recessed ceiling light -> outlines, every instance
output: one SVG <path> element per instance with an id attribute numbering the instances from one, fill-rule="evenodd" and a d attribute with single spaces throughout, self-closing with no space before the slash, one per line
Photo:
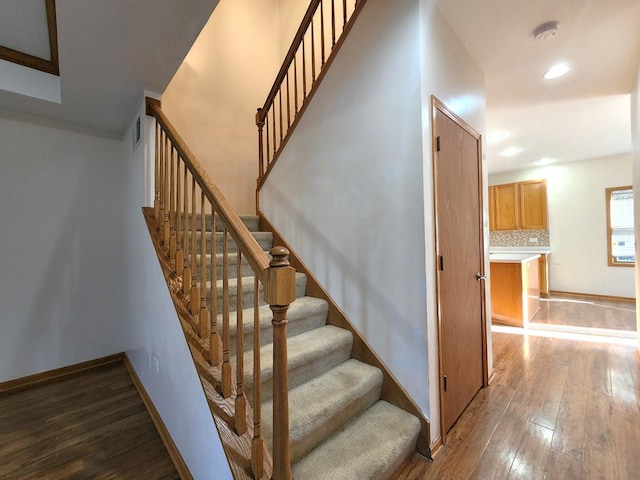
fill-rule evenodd
<path id="1" fill-rule="evenodd" d="M 504 140 L 510 136 L 511 135 L 507 132 L 503 131 L 496 131 L 489 133 L 487 136 L 487 143 L 490 144 L 495 144 L 500 142 Z"/>
<path id="2" fill-rule="evenodd" d="M 544 79 L 554 79 L 562 76 L 566 74 L 570 69 L 568 65 L 564 63 L 558 63 L 550 68 L 544 75 Z"/>
<path id="3" fill-rule="evenodd" d="M 510 157 L 518 154 L 522 152 L 522 149 L 517 147 L 509 147 L 501 152 L 500 155 Z"/>
<path id="4" fill-rule="evenodd" d="M 544 157 L 538 160 L 539 161 L 534 162 L 534 164 L 540 166 L 544 166 L 549 165 L 556 162 L 556 159 L 548 157 Z"/>

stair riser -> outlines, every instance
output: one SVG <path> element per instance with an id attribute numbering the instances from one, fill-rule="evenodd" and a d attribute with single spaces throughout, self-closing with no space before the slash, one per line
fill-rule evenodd
<path id="1" fill-rule="evenodd" d="M 267 251 L 271 249 L 273 244 L 273 238 L 271 234 L 263 232 L 255 232 L 254 237 L 257 241 L 261 249 Z M 219 254 L 223 253 L 223 235 L 217 232 L 216 237 L 216 244 L 215 253 Z M 211 239 L 212 237 L 210 233 L 205 233 L 205 253 L 209 254 L 211 251 Z M 229 237 L 228 244 L 228 253 L 237 253 L 238 249 L 236 244 L 231 237 Z M 196 234 L 195 250 L 198 255 L 201 251 L 201 236 Z M 193 246 L 191 233 L 188 234 L 189 243 L 187 247 L 189 252 L 191 252 Z"/>
<path id="2" fill-rule="evenodd" d="M 299 319 L 295 319 L 289 318 L 287 326 L 287 337 L 290 338 L 305 332 L 318 328 L 326 323 L 326 313 L 322 311 L 315 314 L 305 316 Z M 273 342 L 273 328 L 270 323 L 268 326 L 263 326 L 260 330 L 260 345 L 265 345 Z M 244 348 L 245 352 L 249 351 L 253 351 L 253 344 L 254 338 L 253 331 L 244 334 Z M 235 317 L 234 315 L 231 331 L 231 355 L 236 356 L 236 338 Z M 221 325 L 221 316 L 219 319 L 219 325 Z"/>
<path id="3" fill-rule="evenodd" d="M 245 225 L 249 231 L 254 232 L 259 231 L 259 220 L 257 216 L 241 215 L 240 217 L 242 221 Z M 206 232 L 211 230 L 211 218 L 212 218 L 210 214 L 205 214 L 205 228 Z M 222 232 L 224 228 L 224 222 L 218 217 L 216 220 L 216 231 Z M 201 225 L 201 219 L 200 214 L 197 213 L 195 222 L 196 230 L 200 231 Z M 191 225 L 191 215 L 187 219 L 186 223 L 187 227 Z M 185 223 L 183 221 L 183 226 Z"/>
<path id="4" fill-rule="evenodd" d="M 243 278 L 242 284 L 242 308 L 246 309 L 254 306 L 254 283 L 252 279 L 248 278 Z M 238 306 L 237 295 L 237 283 L 230 283 L 229 288 L 229 308 L 231 312 L 235 312 Z M 304 297 L 306 290 L 306 275 L 296 274 L 296 298 Z M 223 304 L 223 291 L 222 282 L 219 280 L 217 291 L 217 312 L 222 312 Z M 259 282 L 259 304 L 264 305 L 263 285 Z M 210 290 L 208 287 L 207 292 L 207 305 L 210 312 L 212 309 L 210 294 Z M 235 314 L 232 321 L 235 321 Z"/>
<path id="5" fill-rule="evenodd" d="M 229 255 L 229 278 L 237 278 L 237 255 Z M 243 258 L 242 267 L 242 276 L 253 276 L 254 274 L 253 270 L 247 262 Z M 216 280 L 221 280 L 223 272 L 223 267 L 222 262 L 219 258 L 216 264 Z M 211 272 L 211 265 L 207 265 L 206 272 L 206 280 L 210 281 L 212 277 Z M 198 266 L 198 272 L 200 272 L 200 262 L 197 262 Z"/>

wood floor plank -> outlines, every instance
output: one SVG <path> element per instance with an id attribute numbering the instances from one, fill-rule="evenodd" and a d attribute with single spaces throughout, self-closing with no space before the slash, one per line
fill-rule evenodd
<path id="1" fill-rule="evenodd" d="M 476 480 L 501 480 L 507 478 L 523 437 L 530 414 L 530 410 L 517 401 L 511 401 L 499 425 L 491 439 L 470 478 Z"/>
<path id="2" fill-rule="evenodd" d="M 0 476 L 3 480 L 32 479 L 133 479 L 146 478 L 162 480 L 175 480 L 179 477 L 147 411 L 133 384 L 124 363 L 112 363 L 43 385 L 37 385 L 28 389 L 0 395 Z"/>
<path id="3" fill-rule="evenodd" d="M 532 413 L 530 419 L 532 422 L 549 429 L 555 429 L 566 382 L 567 382 L 569 366 L 553 362 L 547 366 L 545 378 L 543 383 L 535 386 L 538 390 L 538 394 L 535 396 L 537 404 Z"/>
<path id="4" fill-rule="evenodd" d="M 583 464 L 584 479 L 619 479 L 616 458 L 616 451 L 612 417 L 613 407 L 610 396 L 597 391 L 591 391 L 588 397 L 587 404 L 587 421 L 585 425 L 585 448 Z"/>
<path id="5" fill-rule="evenodd" d="M 629 361 L 632 352 L 629 348 L 629 355 L 625 356 L 621 356 L 618 349 L 610 348 L 608 360 L 609 364 L 611 383 L 611 394 L 614 405 L 623 408 L 629 408 L 633 411 L 637 410 L 639 402 L 634 376 L 634 372 L 637 368 L 634 369 Z"/>
<path id="6" fill-rule="evenodd" d="M 584 441 L 587 400 L 587 373 L 584 366 L 588 361 L 589 351 L 575 342 L 566 343 L 564 350 L 569 353 L 570 359 L 568 363 L 568 374 L 561 401 L 552 443 L 552 448 L 559 452 L 573 457 L 582 461 L 584 450 Z"/>
<path id="7" fill-rule="evenodd" d="M 545 474 L 544 467 L 549 453 L 553 432 L 551 429 L 539 425 L 532 422 L 528 422 L 518 449 L 507 478 L 509 480 L 534 480 L 543 479 Z"/>
<path id="8" fill-rule="evenodd" d="M 578 459 L 574 457 L 568 456 L 551 448 L 544 467 L 545 474 L 543 479 L 548 480 L 578 480 L 582 479 L 582 459 Z"/>
<path id="9" fill-rule="evenodd" d="M 505 335 L 508 339 L 508 345 L 500 354 L 500 356 L 494 358 L 494 368 L 497 373 L 494 382 L 516 390 L 521 383 L 526 365 L 534 358 L 542 344 L 540 338 L 516 335 Z M 496 338 L 500 338 L 499 334 Z"/>
<path id="10" fill-rule="evenodd" d="M 613 418 L 613 428 L 614 442 L 616 450 L 616 460 L 618 473 L 620 480 L 627 480 L 638 479 L 640 476 L 640 455 L 637 448 L 640 444 L 640 414 L 637 408 L 622 408 L 614 405 L 612 414 Z"/>
<path id="11" fill-rule="evenodd" d="M 466 416 L 466 411 L 454 429 L 462 429 L 467 422 L 475 422 L 475 428 L 471 429 L 466 436 L 455 443 L 456 446 L 448 457 L 449 461 L 440 465 L 435 476 L 423 478 L 449 478 L 454 479 L 461 478 L 469 478 L 484 453 L 514 394 L 513 390 L 501 385 L 495 385 L 487 389 L 492 391 L 487 402 L 471 416 Z M 450 437 L 455 437 L 455 430 Z"/>

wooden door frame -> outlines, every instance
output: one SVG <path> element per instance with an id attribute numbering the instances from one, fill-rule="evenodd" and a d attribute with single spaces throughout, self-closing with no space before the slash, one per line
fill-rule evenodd
<path id="1" fill-rule="evenodd" d="M 436 285 L 436 308 L 438 332 L 439 389 L 441 437 L 443 445 L 446 441 L 446 433 L 444 423 L 444 396 L 442 335 L 441 296 L 440 280 L 437 269 L 437 257 L 439 250 L 438 219 L 437 165 L 436 161 L 437 151 L 436 116 L 438 111 L 444 114 L 473 137 L 476 141 L 478 146 L 478 189 L 480 235 L 479 242 L 481 265 L 481 274 L 486 275 L 485 267 L 484 216 L 484 200 L 482 162 L 482 139 L 480 134 L 446 106 L 446 105 L 432 94 L 431 124 L 432 128 L 432 163 L 434 210 L 434 229 L 435 245 L 434 258 Z M 486 282 L 482 280 L 481 285 L 482 372 L 483 377 L 482 388 L 486 388 L 489 385 L 486 306 Z"/>

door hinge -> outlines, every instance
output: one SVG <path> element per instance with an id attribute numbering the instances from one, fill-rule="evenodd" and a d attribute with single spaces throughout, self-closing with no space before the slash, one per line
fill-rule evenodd
<path id="1" fill-rule="evenodd" d="M 442 271 L 444 270 L 444 260 L 442 255 L 440 255 L 439 258 L 439 270 Z"/>
<path id="2" fill-rule="evenodd" d="M 439 152 L 440 152 L 441 149 L 441 145 L 440 136 L 437 136 L 436 139 L 436 151 Z"/>
<path id="3" fill-rule="evenodd" d="M 443 382 L 444 392 L 448 391 L 447 390 L 447 375 L 443 375 Z"/>

